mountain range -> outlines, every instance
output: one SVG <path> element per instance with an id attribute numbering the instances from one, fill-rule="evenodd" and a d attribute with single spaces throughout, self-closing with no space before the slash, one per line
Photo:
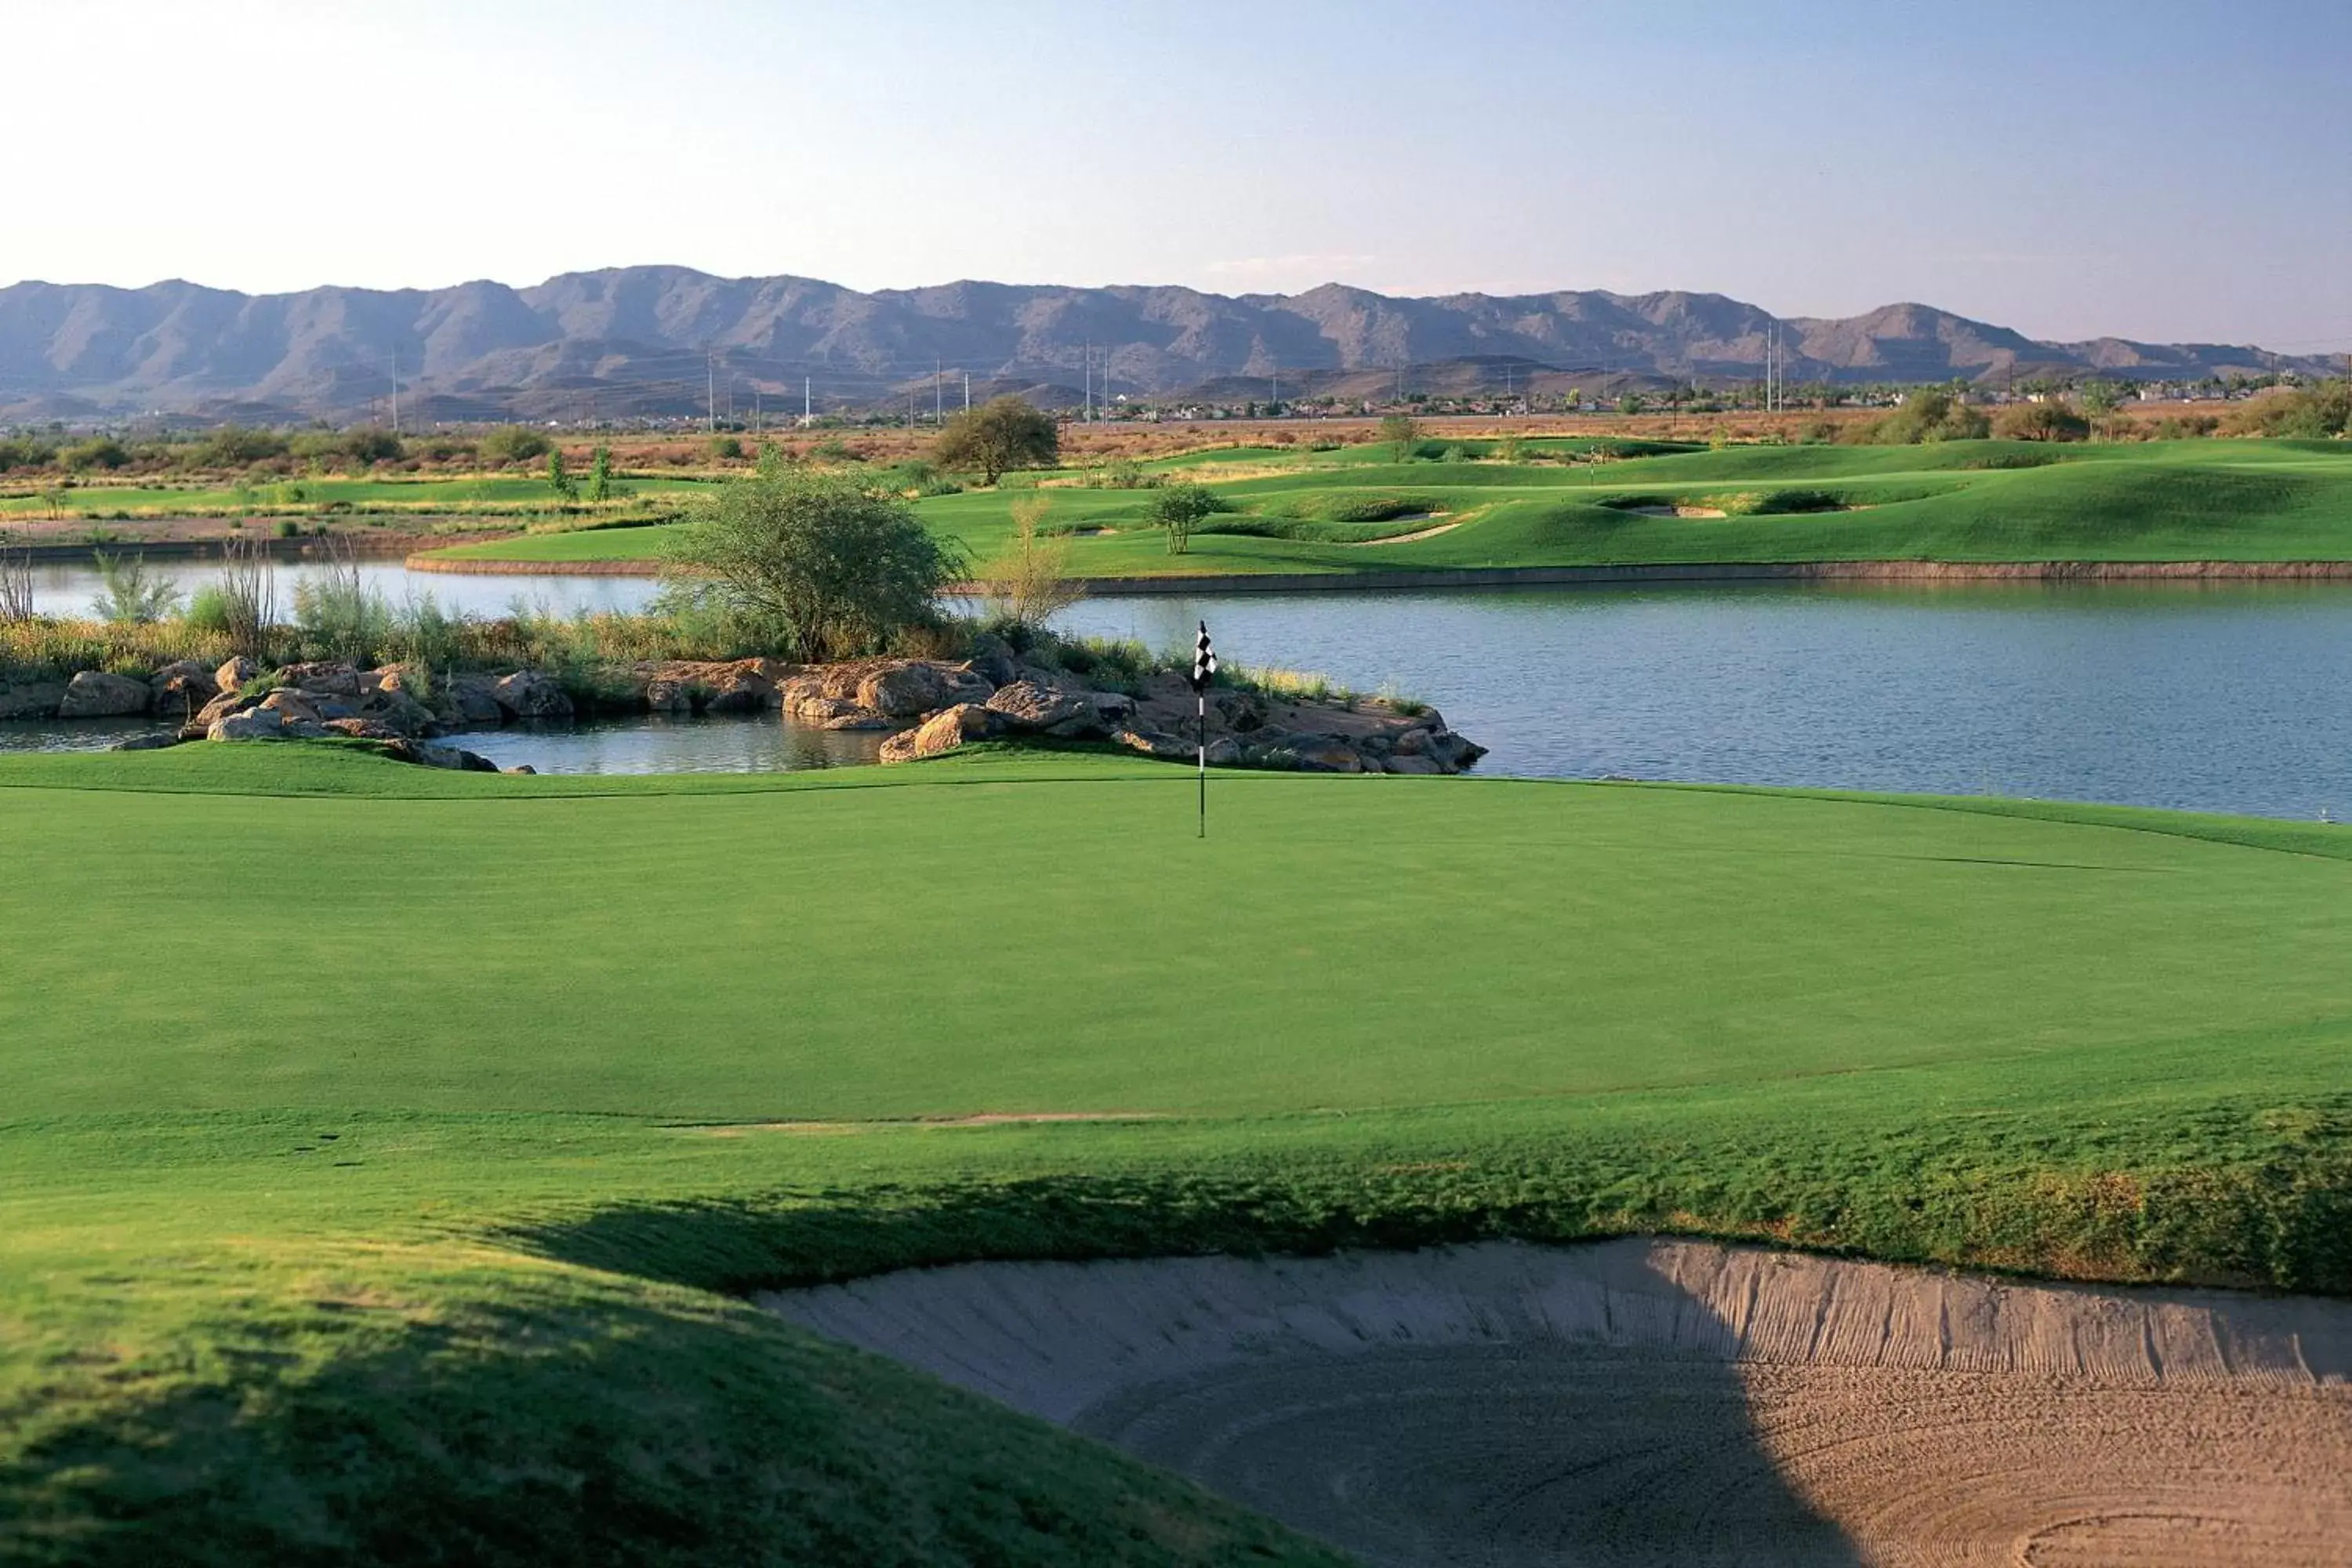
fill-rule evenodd
<path id="1" fill-rule="evenodd" d="M 257 296 L 172 280 L 136 289 L 28 281 L 0 289 L 0 421 L 173 415 L 203 419 L 383 418 L 397 376 L 404 423 L 516 418 L 639 418 L 732 412 L 739 417 L 846 409 L 960 406 L 964 397 L 1014 391 L 1055 406 L 1107 396 L 1380 395 L 1391 391 L 1604 390 L 1680 382 L 1754 381 L 1774 334 L 1787 383 L 1982 381 L 2101 374 L 2147 381 L 2270 373 L 2343 374 L 2347 356 L 2290 356 L 2247 345 L 2147 343 L 2116 338 L 2054 343 L 1918 303 L 1897 303 L 1850 319 L 1781 317 L 1717 293 L 1572 290 L 1517 296 L 1391 297 L 1333 283 L 1295 295 L 1221 295 L 1180 287 L 1011 285 L 974 281 L 868 292 L 799 277 L 725 279 L 678 267 L 647 266 L 563 274 L 529 289 L 480 280 L 436 289 L 324 289 Z"/>

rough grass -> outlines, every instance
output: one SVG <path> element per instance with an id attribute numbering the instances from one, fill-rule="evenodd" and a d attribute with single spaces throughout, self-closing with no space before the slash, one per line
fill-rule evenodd
<path id="1" fill-rule="evenodd" d="M 992 1562 L 1316 1561 L 1307 1549 L 1178 1483 L 752 1313 L 719 1292 L 921 1262 L 1678 1231 L 2106 1279 L 2189 1279 L 2352 1293 L 2352 982 L 2339 960 L 2352 910 L 2352 830 L 2115 808 L 1493 780 L 1222 775 L 1202 843 L 1183 770 L 1058 754 L 766 778 L 502 778 L 397 767 L 345 748 L 305 745 L 0 760 L 1 913 L 11 937 L 0 1047 L 0 1555 L 29 1561 L 280 1560 Z M 961 1127 L 929 1119 L 1074 1110 L 1108 1121 Z"/>
<path id="2" fill-rule="evenodd" d="M 2093 561 L 2352 559 L 2352 443 L 2202 440 L 2070 447 L 1988 440 L 1896 447 L 1752 447 L 1567 462 L 1538 449 L 1519 461 L 1384 462 L 1381 447 L 1327 453 L 1228 453 L 1186 465 L 1237 508 L 1196 534 L 1188 554 L 1171 558 L 1145 518 L 1150 491 L 1057 490 L 1056 527 L 1087 531 L 1071 540 L 1070 571 L 1087 576 L 1842 560 Z M 658 553 L 662 529 L 504 541 L 450 551 L 451 556 L 546 562 L 632 560 Z M 1013 492 L 978 491 L 922 502 L 919 512 L 934 528 L 983 556 L 1004 542 Z M 1383 544 L 1373 521 L 1408 511 L 1475 511 L 1445 533 L 1412 542 Z M 1738 516 L 1702 520 L 1634 515 L 1630 501 L 1715 506 L 1728 496 Z M 1218 468 L 1237 466 L 1254 477 L 1219 480 Z"/>

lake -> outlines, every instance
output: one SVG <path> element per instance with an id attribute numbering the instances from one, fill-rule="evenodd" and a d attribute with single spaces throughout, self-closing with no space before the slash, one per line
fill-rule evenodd
<path id="1" fill-rule="evenodd" d="M 1091 600 L 1065 614 L 1066 629 L 1183 648 L 1205 618 L 1226 662 L 1318 671 L 1367 693 L 1386 688 L 1437 704 L 1454 727 L 1493 749 L 1480 772 L 1560 777 L 1622 776 L 2095 800 L 2297 817 L 2352 815 L 2352 584 L 2221 584 L 1674 585 L 1501 591 L 1136 596 Z M 826 736 L 763 721 L 643 720 L 566 731 L 480 733 L 464 742 L 506 764 L 527 762 L 543 771 L 667 771 L 840 765 L 870 758 L 874 738 Z M 640 608 L 655 589 L 646 579 L 418 575 L 391 563 L 364 564 L 370 582 L 393 600 L 430 594 L 445 609 L 499 615 L 518 600 L 560 612 Z M 96 586 L 88 572 L 50 569 L 42 575 L 44 605 L 79 611 Z M 194 584 L 217 569 L 173 563 L 174 574 Z M 281 597 L 300 567 L 280 569 Z"/>

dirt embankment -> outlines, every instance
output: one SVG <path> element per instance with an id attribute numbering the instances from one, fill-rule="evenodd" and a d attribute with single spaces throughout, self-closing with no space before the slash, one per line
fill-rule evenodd
<path id="1" fill-rule="evenodd" d="M 2352 1302 L 2038 1285 L 1702 1244 L 1627 1241 L 1570 1249 L 1504 1246 L 1301 1260 L 1200 1258 L 1092 1264 L 995 1264 L 924 1270 L 762 1298 L 783 1316 L 1105 1439 L 1381 1563 L 1589 1564 L 2343 1564 L 2352 1533 Z"/>

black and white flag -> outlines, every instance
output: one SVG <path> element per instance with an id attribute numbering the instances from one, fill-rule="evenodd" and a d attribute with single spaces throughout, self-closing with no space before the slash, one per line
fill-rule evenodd
<path id="1" fill-rule="evenodd" d="M 1200 625 L 1191 680 L 1195 692 L 1204 692 L 1212 683 L 1218 668 L 1210 636 L 1203 620 Z"/>

